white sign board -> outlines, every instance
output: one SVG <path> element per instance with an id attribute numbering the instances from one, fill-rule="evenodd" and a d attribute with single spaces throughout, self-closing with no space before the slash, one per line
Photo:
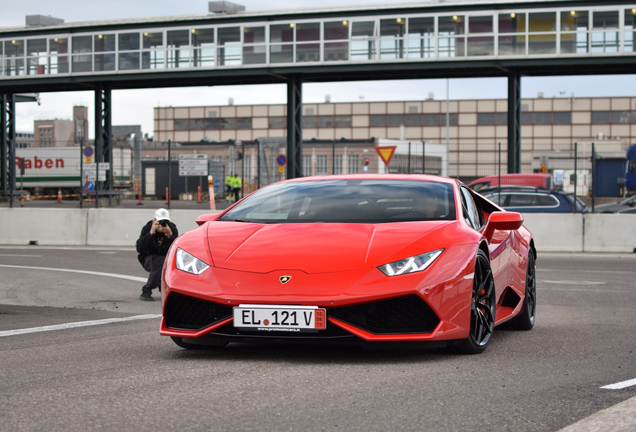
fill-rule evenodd
<path id="1" fill-rule="evenodd" d="M 208 155 L 202 154 L 194 154 L 190 155 L 179 155 L 179 176 L 208 176 Z"/>
<path id="2" fill-rule="evenodd" d="M 92 182 L 96 181 L 97 169 L 97 164 L 95 163 L 83 164 L 83 175 L 85 177 L 81 180 L 84 182 L 87 180 Z M 99 163 L 99 181 L 106 181 L 106 173 L 110 168 L 110 163 L 106 162 L 101 162 L 103 163 Z M 81 172 L 82 168 L 78 162 L 77 166 L 77 170 Z"/>

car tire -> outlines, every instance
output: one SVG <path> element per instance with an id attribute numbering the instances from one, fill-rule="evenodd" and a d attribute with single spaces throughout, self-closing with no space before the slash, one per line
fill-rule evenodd
<path id="1" fill-rule="evenodd" d="M 471 298 L 470 323 L 470 330 L 468 338 L 458 341 L 448 347 L 450 351 L 459 354 L 478 354 L 484 352 L 490 341 L 494 329 L 496 300 L 496 295 L 493 275 L 487 255 L 479 248 L 475 262 L 475 269 L 473 281 L 473 288 Z"/>
<path id="2" fill-rule="evenodd" d="M 516 330 L 521 330 L 526 331 L 532 329 L 535 323 L 536 309 L 536 267 L 534 254 L 531 250 L 528 255 L 526 277 L 526 287 L 523 306 L 522 304 L 522 313 L 516 317 L 511 322 L 511 327 Z"/>
<path id="3" fill-rule="evenodd" d="M 220 349 L 226 346 L 228 342 L 223 342 L 220 340 L 213 340 L 209 338 L 202 339 L 200 343 L 196 343 L 196 344 L 183 341 L 185 339 L 181 337 L 171 337 L 174 343 L 180 347 L 185 349 L 198 350 L 209 350 Z"/>

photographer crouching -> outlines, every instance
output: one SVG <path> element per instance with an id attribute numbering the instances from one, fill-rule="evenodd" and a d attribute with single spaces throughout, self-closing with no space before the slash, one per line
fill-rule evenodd
<path id="1" fill-rule="evenodd" d="M 152 294 L 152 289 L 157 288 L 161 293 L 161 274 L 166 255 L 171 244 L 178 235 L 178 231 L 176 225 L 170 221 L 169 212 L 165 209 L 161 208 L 155 212 L 154 219 L 148 222 L 142 229 L 141 234 L 136 244 L 136 249 L 139 254 L 138 259 L 145 270 L 150 273 L 147 282 L 142 288 L 142 293 L 139 300 L 148 301 L 154 301 Z"/>

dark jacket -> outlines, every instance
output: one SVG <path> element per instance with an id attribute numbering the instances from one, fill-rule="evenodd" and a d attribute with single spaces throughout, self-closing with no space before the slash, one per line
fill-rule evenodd
<path id="1" fill-rule="evenodd" d="M 136 247 L 138 254 L 139 252 L 138 259 L 142 264 L 145 257 L 152 255 L 160 255 L 165 256 L 167 253 L 169 248 L 173 242 L 178 236 L 178 231 L 176 226 L 173 222 L 168 222 L 170 228 L 173 234 L 171 238 L 167 239 L 164 234 L 158 232 L 153 235 L 149 234 L 152 226 L 153 220 L 151 220 L 142 228 L 140 236 L 136 243 Z"/>

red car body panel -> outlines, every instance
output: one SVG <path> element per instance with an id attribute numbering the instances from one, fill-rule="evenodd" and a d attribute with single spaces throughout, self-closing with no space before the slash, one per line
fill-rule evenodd
<path id="1" fill-rule="evenodd" d="M 445 341 L 467 338 L 470 327 L 470 312 L 477 248 L 486 246 L 489 255 L 498 300 L 496 318 L 497 325 L 520 313 L 521 302 L 513 308 L 501 305 L 504 292 L 511 288 L 521 299 L 524 295 L 527 259 L 531 240 L 531 233 L 523 227 L 516 230 L 494 231 L 489 242 L 484 234 L 486 227 L 477 232 L 465 221 L 457 205 L 457 220 L 368 224 L 360 223 L 275 223 L 269 224 L 223 221 L 216 217 L 177 238 L 166 257 L 162 281 L 164 310 L 171 293 L 175 292 L 203 300 L 232 307 L 242 304 L 297 305 L 336 308 L 416 294 L 438 315 L 439 323 L 431 333 L 377 334 L 328 315 L 328 322 L 365 341 Z M 416 273 L 388 277 L 377 268 L 388 263 L 438 249 L 445 250 L 426 270 Z M 176 269 L 175 258 L 177 247 L 210 265 L 209 269 L 198 275 Z M 431 176 L 363 175 L 359 176 L 331 176 L 330 180 L 343 178 L 423 180 L 454 184 L 456 202 L 460 202 L 459 181 Z M 160 331 L 162 335 L 191 338 L 204 336 L 232 322 L 231 317 L 204 329 L 190 330 L 169 328 L 163 318 Z M 291 280 L 283 286 L 278 279 L 282 275 L 291 276 Z M 488 202 L 496 210 L 500 210 L 495 204 Z"/>

